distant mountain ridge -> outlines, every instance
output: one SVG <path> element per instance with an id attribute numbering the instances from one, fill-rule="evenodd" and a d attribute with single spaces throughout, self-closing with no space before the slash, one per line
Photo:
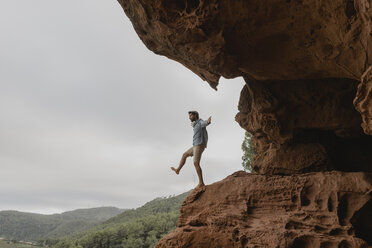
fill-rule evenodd
<path id="1" fill-rule="evenodd" d="M 59 214 L 46 215 L 40 214 L 20 212 L 11 210 L 7 211 L 0 211 L 0 237 L 1 237 L 11 240 L 18 240 L 35 241 L 47 237 L 54 238 L 63 237 L 90 228 L 115 216 L 125 211 L 126 210 L 113 207 L 98 207 L 100 208 L 80 209 L 66 212 Z"/>

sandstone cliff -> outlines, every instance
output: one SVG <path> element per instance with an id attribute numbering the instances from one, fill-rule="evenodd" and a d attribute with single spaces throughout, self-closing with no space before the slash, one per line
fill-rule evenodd
<path id="1" fill-rule="evenodd" d="M 318 172 L 291 176 L 274 176 L 250 174 L 243 172 L 237 172 L 223 180 L 208 186 L 203 190 L 195 190 L 190 194 L 181 207 L 181 214 L 177 229 L 171 234 L 167 236 L 158 244 L 157 248 L 174 247 L 238 247 L 289 247 L 296 248 L 307 247 L 311 248 L 320 247 L 326 248 L 339 247 L 367 247 L 367 243 L 372 244 L 372 225 L 370 221 L 372 216 L 371 174 L 365 173 Z"/>
<path id="2" fill-rule="evenodd" d="M 154 52 L 179 62 L 194 72 L 216 89 L 221 76 L 228 78 L 242 76 L 247 82 L 241 93 L 236 120 L 242 128 L 252 133 L 256 156 L 253 162 L 253 167 L 257 175 L 236 174 L 219 183 L 208 186 L 201 192 L 194 192 L 198 197 L 190 196 L 181 209 L 182 216 L 177 230 L 159 243 L 158 247 L 364 247 L 372 244 L 371 212 L 372 132 L 372 40 L 371 27 L 372 5 L 370 0 L 154 0 L 118 0 L 144 44 Z"/>

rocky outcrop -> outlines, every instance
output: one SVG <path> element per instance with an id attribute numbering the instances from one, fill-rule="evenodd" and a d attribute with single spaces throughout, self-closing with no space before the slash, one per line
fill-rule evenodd
<path id="1" fill-rule="evenodd" d="M 265 174 L 288 174 L 313 171 L 322 171 L 335 169 L 345 171 L 367 171 L 372 172 L 372 137 L 365 134 L 360 126 L 361 120 L 360 114 L 354 109 L 353 100 L 357 90 L 358 81 L 349 79 L 327 79 L 280 81 L 256 81 L 246 77 L 247 84 L 242 91 L 239 106 L 239 112 L 236 117 L 237 122 L 245 129 L 253 134 L 253 142 L 256 154 L 252 166 L 255 171 Z"/>
<path id="2" fill-rule="evenodd" d="M 154 0 L 118 0 L 144 44 L 154 52 L 179 62 L 194 72 L 216 89 L 220 77 L 231 78 L 241 76 L 245 78 L 246 84 L 241 93 L 236 121 L 246 130 L 252 133 L 256 155 L 251 166 L 259 175 L 237 173 L 221 182 L 208 186 L 202 191 L 194 191 L 184 203 L 181 209 L 181 218 L 177 230 L 162 240 L 157 247 L 349 247 L 361 247 L 372 246 L 371 233 L 372 208 L 371 197 L 372 149 L 372 38 L 371 27 L 372 5 L 370 0 Z"/>
<path id="3" fill-rule="evenodd" d="M 372 173 L 364 173 L 319 172 L 292 176 L 274 176 L 250 174 L 243 172 L 238 172 L 223 180 L 208 186 L 203 189 L 195 189 L 183 203 L 177 229 L 172 233 L 161 240 L 156 248 L 181 247 L 245 248 L 258 247 L 324 248 L 363 247 L 372 246 L 372 191 Z"/>

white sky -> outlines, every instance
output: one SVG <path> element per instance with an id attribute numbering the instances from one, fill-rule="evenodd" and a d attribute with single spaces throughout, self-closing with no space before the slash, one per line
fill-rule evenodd
<path id="1" fill-rule="evenodd" d="M 10 1 L 0 0 L 0 210 L 15 210 L 50 214 L 74 209 L 104 206 L 114 206 L 122 208 L 135 208 L 157 197 L 183 193 L 197 185 L 198 180 L 191 158 L 177 177 L 168 167 L 177 165 L 183 152 L 192 145 L 192 131 L 187 114 L 188 110 L 198 110 L 203 120 L 212 114 L 212 124 L 208 127 L 209 143 L 201 162 L 206 184 L 213 183 L 241 169 L 241 145 L 245 133 L 234 120 L 240 93 L 244 83 L 242 78 L 231 80 L 221 79 L 217 92 L 181 64 L 150 52 L 139 39 L 121 7 L 116 1 L 88 0 L 14 0 Z"/>

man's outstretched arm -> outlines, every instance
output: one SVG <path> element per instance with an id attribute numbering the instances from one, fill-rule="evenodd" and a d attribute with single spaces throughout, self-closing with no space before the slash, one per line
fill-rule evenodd
<path id="1" fill-rule="evenodd" d="M 211 115 L 206 122 L 205 120 L 204 122 L 204 120 L 200 122 L 202 127 L 205 127 L 211 123 Z"/>

